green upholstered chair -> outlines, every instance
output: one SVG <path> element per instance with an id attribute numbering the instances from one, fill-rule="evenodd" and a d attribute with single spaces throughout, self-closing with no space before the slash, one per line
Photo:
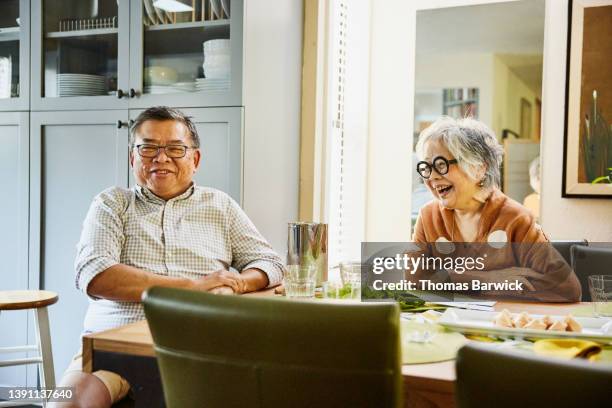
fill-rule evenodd
<path id="1" fill-rule="evenodd" d="M 580 360 L 563 360 L 558 358 L 538 356 L 519 351 L 501 351 L 479 344 L 468 344 L 459 350 L 456 364 L 457 374 L 456 395 L 458 408 L 472 408 L 493 407 L 497 408 L 538 407 L 573 408 L 610 406 L 612 399 L 612 366 L 604 363 L 596 363 Z"/>
<path id="2" fill-rule="evenodd" d="M 572 246 L 571 250 L 572 258 L 572 267 L 578 278 L 582 287 L 582 301 L 587 302 L 591 302 L 591 295 L 589 291 L 588 281 L 588 277 L 592 275 L 607 275 L 612 274 L 612 247 L 578 246 Z"/>
<path id="3" fill-rule="evenodd" d="M 227 296 L 175 289 L 153 287 L 144 296 L 144 308 L 153 338 L 164 389 L 166 403 L 169 408 L 208 407 L 398 407 L 402 405 L 402 384 L 399 330 L 399 307 L 395 304 L 335 304 L 313 301 L 295 301 L 270 297 Z"/>

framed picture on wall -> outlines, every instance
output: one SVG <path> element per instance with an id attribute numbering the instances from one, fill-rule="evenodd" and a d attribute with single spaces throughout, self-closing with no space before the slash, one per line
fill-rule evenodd
<path id="1" fill-rule="evenodd" d="M 570 0 L 569 5 L 569 21 L 564 148 L 564 159 L 562 193 L 562 197 L 591 198 L 612 198 L 612 77 L 610 73 L 610 65 L 612 58 L 612 0 Z"/>

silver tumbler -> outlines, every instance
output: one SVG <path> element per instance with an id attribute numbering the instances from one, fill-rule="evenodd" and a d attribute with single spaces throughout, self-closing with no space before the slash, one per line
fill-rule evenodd
<path id="1" fill-rule="evenodd" d="M 328 273 L 328 243 L 327 224 L 310 222 L 293 222 L 288 224 L 288 240 L 287 265 L 294 265 L 315 264 L 317 267 L 317 280 L 316 285 L 319 286 L 325 281 L 327 281 Z"/>

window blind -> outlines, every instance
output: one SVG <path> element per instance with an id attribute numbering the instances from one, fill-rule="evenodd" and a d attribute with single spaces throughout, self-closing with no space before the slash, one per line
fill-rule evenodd
<path id="1" fill-rule="evenodd" d="M 365 215 L 367 158 L 366 153 L 368 129 L 369 43 L 369 0 L 331 0 L 329 56 L 328 116 L 329 120 L 328 133 L 328 203 L 327 207 L 329 227 L 329 265 L 333 266 L 344 261 L 356 261 L 360 259 L 360 247 L 365 235 Z"/>

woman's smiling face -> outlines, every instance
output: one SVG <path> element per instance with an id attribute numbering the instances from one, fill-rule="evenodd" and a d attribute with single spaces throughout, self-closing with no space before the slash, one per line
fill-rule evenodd
<path id="1" fill-rule="evenodd" d="M 439 200 L 444 207 L 451 209 L 467 210 L 473 207 L 473 198 L 479 191 L 478 181 L 472 179 L 464 172 L 458 164 L 450 164 L 448 172 L 444 175 L 440 175 L 434 168 L 429 178 L 424 180 L 425 184 L 435 198 Z M 456 159 L 448 150 L 446 146 L 439 140 L 434 139 L 426 143 L 424 147 L 424 157 L 421 159 L 431 164 L 434 159 L 441 156 L 448 160 Z"/>

